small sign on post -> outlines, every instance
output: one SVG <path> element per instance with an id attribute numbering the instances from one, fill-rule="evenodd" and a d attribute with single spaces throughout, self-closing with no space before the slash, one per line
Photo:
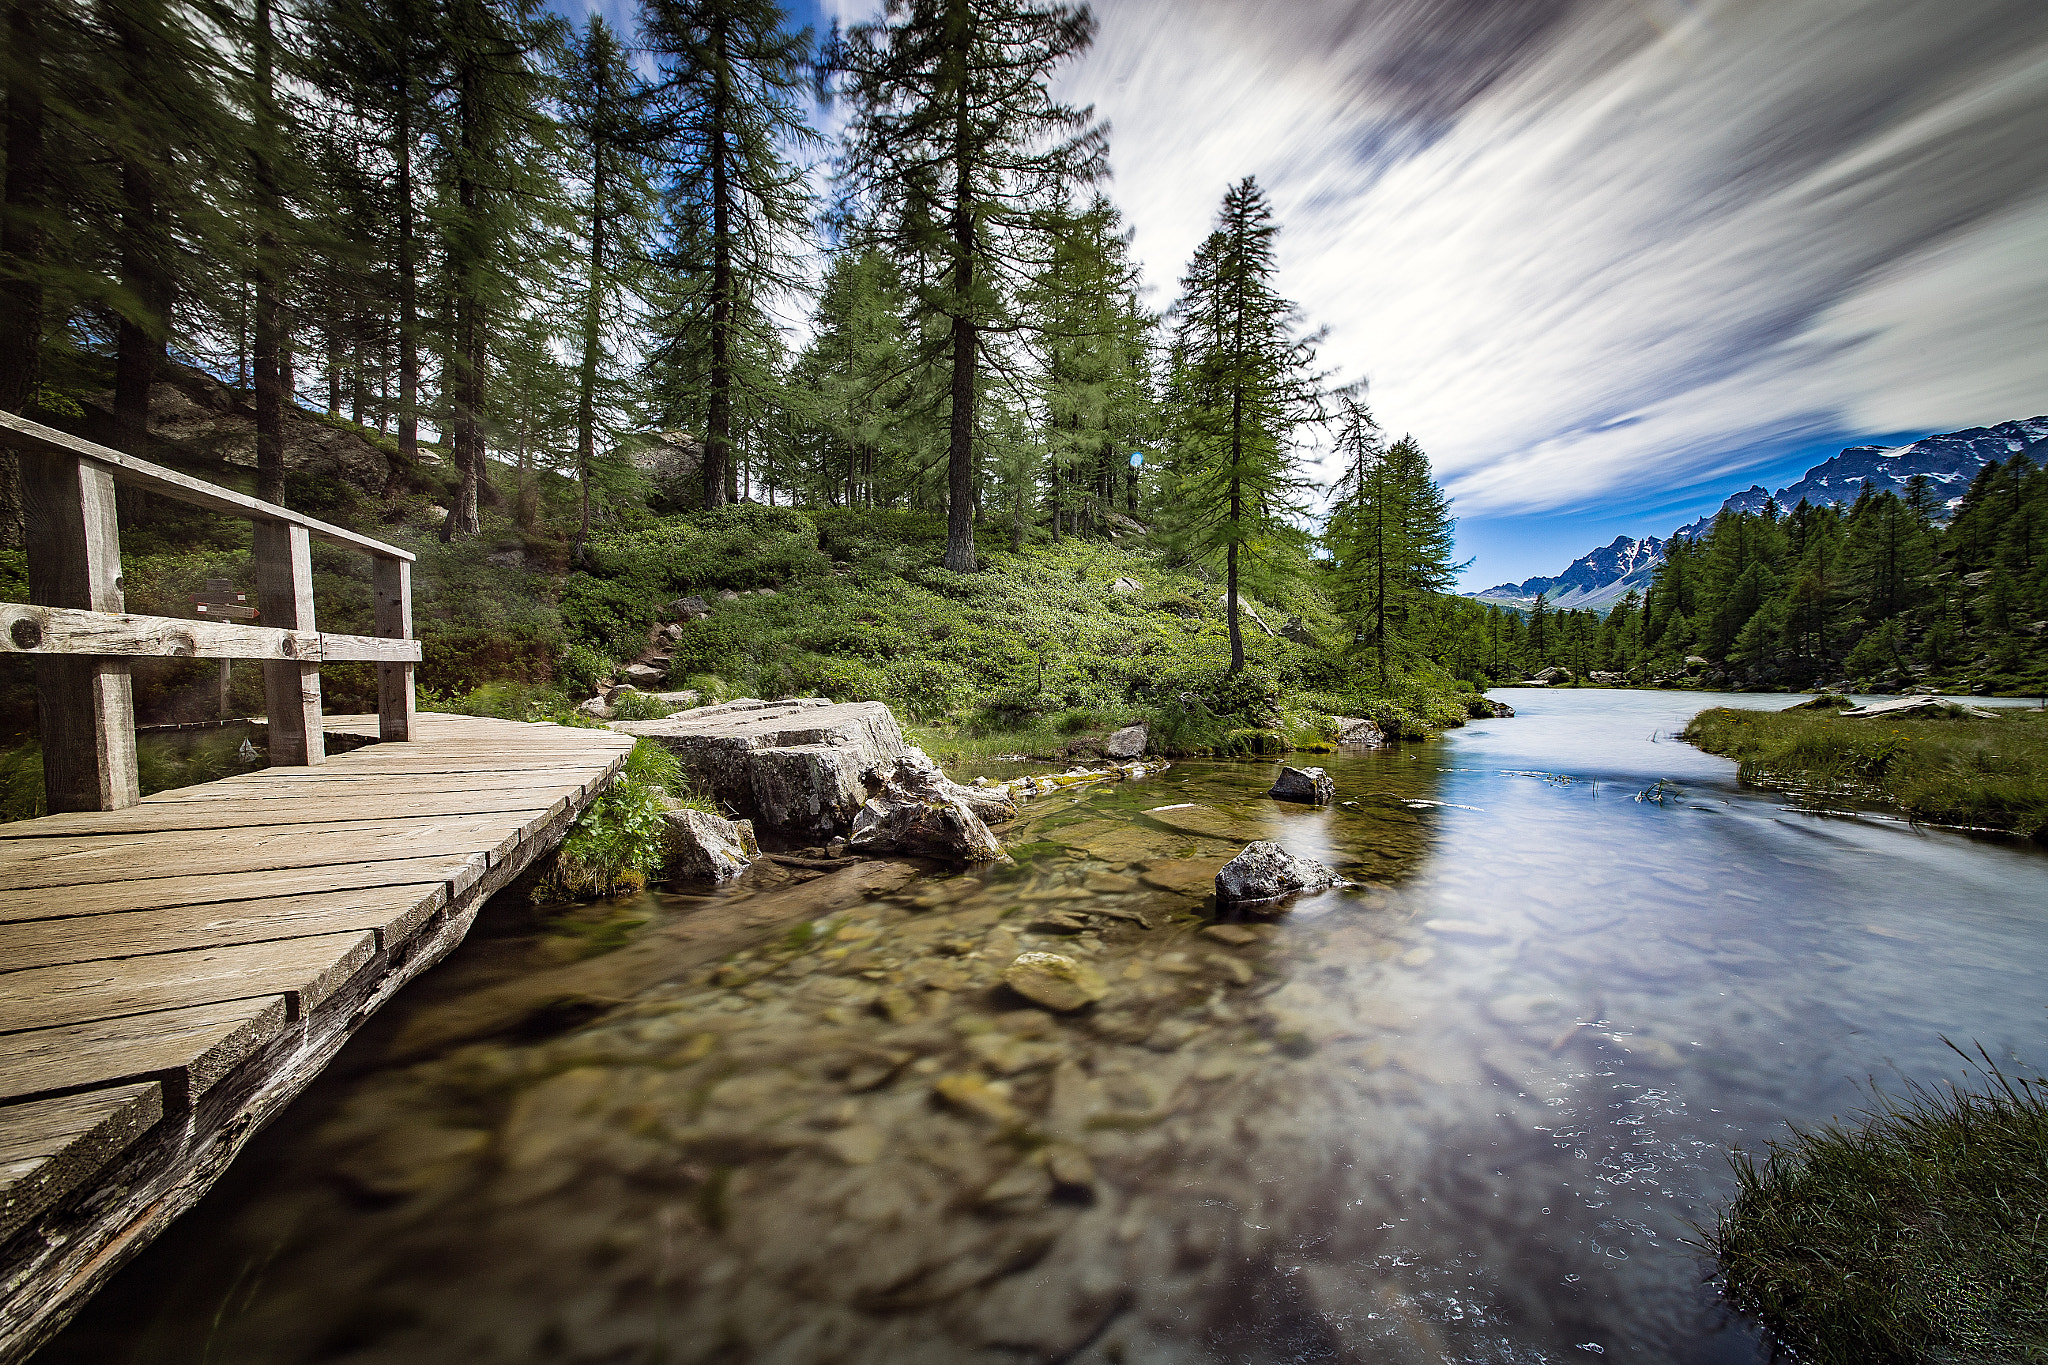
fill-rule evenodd
<path id="1" fill-rule="evenodd" d="M 248 605 L 246 594 L 235 591 L 232 581 L 227 579 L 208 579 L 205 593 L 192 599 L 194 614 L 204 619 L 243 622 L 253 622 L 259 619 L 260 613 L 257 608 Z M 218 713 L 221 720 L 230 719 L 230 685 L 232 660 L 224 658 L 220 662 L 218 689 Z"/>

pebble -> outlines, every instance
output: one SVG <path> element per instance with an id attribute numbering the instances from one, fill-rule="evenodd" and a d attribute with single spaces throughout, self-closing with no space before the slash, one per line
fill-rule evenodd
<path id="1" fill-rule="evenodd" d="M 933 1086 L 934 1093 L 951 1108 L 967 1115 L 1008 1126 L 1021 1122 L 1022 1116 L 1009 1099 L 1007 1088 L 1000 1083 L 992 1083 L 972 1073 L 957 1073 L 940 1078 Z"/>
<path id="2" fill-rule="evenodd" d="M 1092 967 L 1071 957 L 1045 952 L 1028 952 L 1019 955 L 1003 973 L 1003 982 L 1020 995 L 1048 1009 L 1066 1013 L 1081 1009 L 1107 996 L 1108 987 L 1101 974 Z"/>

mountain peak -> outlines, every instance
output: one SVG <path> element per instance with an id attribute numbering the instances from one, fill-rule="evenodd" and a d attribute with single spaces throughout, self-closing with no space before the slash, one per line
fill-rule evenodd
<path id="1" fill-rule="evenodd" d="M 1696 539 L 1707 531 L 1720 511 L 1757 514 L 1773 501 L 1782 512 L 1804 500 L 1813 505 L 1841 505 L 1854 501 L 1866 486 L 1903 495 L 1914 476 L 1929 478 L 1951 513 L 1978 472 L 1993 460 L 2002 461 L 2023 450 L 2038 460 L 2048 445 L 2048 415 L 1930 436 L 1898 446 L 1854 445 L 1809 470 L 1799 481 L 1772 493 L 1759 483 L 1726 498 L 1718 511 L 1675 529 L 1670 539 Z M 1647 585 L 1656 565 L 1664 561 L 1667 541 L 1618 535 L 1614 541 L 1575 560 L 1561 575 L 1498 585 L 1470 595 L 1483 601 L 1526 609 L 1542 594 L 1551 606 L 1565 609 L 1604 607 Z"/>

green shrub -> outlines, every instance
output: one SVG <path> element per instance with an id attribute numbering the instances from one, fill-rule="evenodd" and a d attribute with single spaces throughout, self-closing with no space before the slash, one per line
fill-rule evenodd
<path id="1" fill-rule="evenodd" d="M 909 658 L 892 661 L 883 670 L 885 694 L 891 702 L 904 706 L 913 718 L 922 720 L 942 717 L 965 705 L 972 694 L 972 682 L 964 669 L 943 659 L 927 658 Z"/>
<path id="2" fill-rule="evenodd" d="M 615 660 L 582 641 L 573 641 L 563 646 L 555 664 L 556 678 L 576 695 L 588 695 L 595 692 L 599 683 L 606 681 L 615 675 L 617 668 Z"/>
<path id="3" fill-rule="evenodd" d="M 634 691 L 615 693 L 610 700 L 614 720 L 639 721 L 662 719 L 678 710 L 676 706 L 659 700 L 648 693 Z"/>
<path id="4" fill-rule="evenodd" d="M 655 741 L 643 739 L 636 743 L 617 779 L 581 815 L 558 850 L 552 870 L 535 889 L 535 899 L 603 897 L 637 890 L 660 873 L 664 856 L 664 801 L 688 790 L 675 755 Z"/>

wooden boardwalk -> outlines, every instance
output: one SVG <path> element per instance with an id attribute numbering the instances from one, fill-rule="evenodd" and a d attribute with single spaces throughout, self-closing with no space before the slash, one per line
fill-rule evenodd
<path id="1" fill-rule="evenodd" d="M 410 742 L 371 744 L 314 766 L 280 767 L 153 796 L 121 809 L 60 814 L 0 827 L 0 1361 L 19 1360 L 56 1329 L 130 1255 L 200 1197 L 254 1132 L 310 1082 L 372 1010 L 461 941 L 484 901 L 550 849 L 621 767 L 634 741 L 610 732 L 421 713 Z M 325 730 L 376 738 L 379 717 L 327 717 Z"/>

